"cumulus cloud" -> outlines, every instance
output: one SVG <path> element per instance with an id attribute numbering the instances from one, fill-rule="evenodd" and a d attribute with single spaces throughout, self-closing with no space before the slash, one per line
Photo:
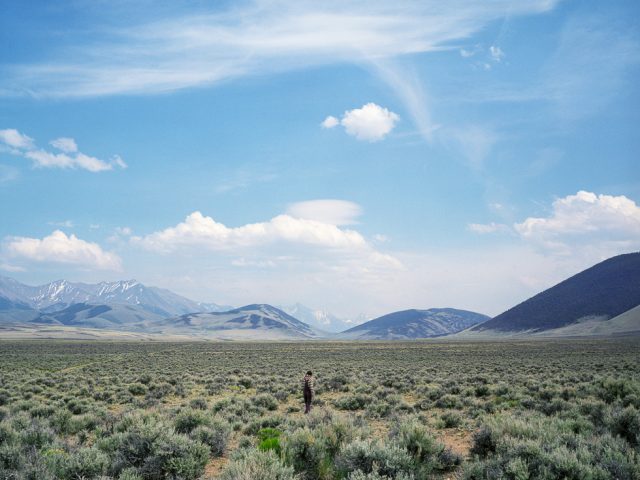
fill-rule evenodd
<path id="1" fill-rule="evenodd" d="M 340 120 L 332 116 L 328 116 L 322 123 L 323 128 L 332 128 L 338 125 L 342 125 L 345 129 L 346 133 L 355 137 L 360 140 L 375 142 L 383 139 L 387 134 L 391 132 L 400 118 L 397 114 L 371 102 L 364 105 L 360 108 L 346 111 Z"/>
<path id="2" fill-rule="evenodd" d="M 317 200 L 298 202 L 289 206 L 286 213 L 294 218 L 313 220 L 332 225 L 353 225 L 362 213 L 362 208 L 358 204 L 349 201 L 332 199 L 320 199 Z"/>
<path id="3" fill-rule="evenodd" d="M 233 227 L 229 227 L 199 212 L 194 212 L 178 225 L 143 236 L 133 236 L 130 242 L 148 250 L 160 253 L 189 252 L 207 250 L 223 257 L 232 257 L 231 265 L 244 267 L 253 266 L 275 266 L 275 261 L 282 271 L 287 271 L 291 268 L 300 268 L 307 272 L 332 271 L 336 269 L 359 270 L 365 275 L 382 270 L 394 270 L 403 268 L 402 264 L 392 255 L 378 251 L 357 231 L 313 219 L 295 217 L 289 214 L 281 214 L 267 221 Z M 336 216 L 336 212 L 330 212 L 334 223 L 353 222 L 354 211 Z M 311 206 L 302 204 L 301 209 L 320 216 L 327 215 L 326 211 L 311 202 Z M 347 206 L 353 210 L 355 205 L 346 202 Z"/>
<path id="4" fill-rule="evenodd" d="M 42 239 L 26 237 L 9 237 L 6 241 L 4 248 L 5 252 L 8 256 L 38 262 L 48 262 L 73 265 L 91 269 L 110 270 L 121 270 L 121 259 L 114 253 L 105 251 L 96 243 L 88 242 L 79 238 L 72 234 L 68 236 L 60 230 L 56 230 Z"/>
<path id="5" fill-rule="evenodd" d="M 325 119 L 321 124 L 322 127 L 328 129 L 338 126 L 340 123 L 339 119 L 335 117 L 330 115 L 325 118 Z"/>
<path id="6" fill-rule="evenodd" d="M 570 250 L 571 246 L 581 242 L 615 244 L 622 248 L 640 248 L 640 206 L 625 196 L 613 196 L 584 191 L 580 191 L 573 195 L 569 195 L 554 201 L 549 215 L 545 217 L 530 217 L 514 225 L 515 230 L 522 238 L 536 243 L 542 246 L 558 250 Z"/>
<path id="7" fill-rule="evenodd" d="M 92 172 L 99 172 L 111 170 L 116 166 L 120 168 L 126 168 L 127 164 L 117 154 L 109 161 L 105 161 L 78 151 L 78 146 L 73 138 L 62 137 L 48 142 L 61 153 L 52 152 L 36 147 L 33 139 L 14 129 L 0 130 L 0 150 L 4 149 L 15 155 L 21 156 L 32 161 L 34 167 L 44 168 L 82 169 Z"/>
<path id="8" fill-rule="evenodd" d="M 170 252 L 182 246 L 201 246 L 214 250 L 222 250 L 243 247 L 252 247 L 277 242 L 311 245 L 328 248 L 341 249 L 363 248 L 367 246 L 366 239 L 356 231 L 340 229 L 337 226 L 313 220 L 297 218 L 285 214 L 279 215 L 266 222 L 248 224 L 238 227 L 228 227 L 197 211 L 186 217 L 185 221 L 173 227 L 142 237 L 134 237 L 133 241 L 151 250 Z"/>

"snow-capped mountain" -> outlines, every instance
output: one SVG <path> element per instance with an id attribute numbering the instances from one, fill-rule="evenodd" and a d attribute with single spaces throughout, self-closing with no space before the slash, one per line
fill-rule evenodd
<path id="1" fill-rule="evenodd" d="M 323 337 L 323 333 L 277 308 L 266 304 L 253 304 L 224 312 L 194 313 L 163 320 L 155 323 L 161 328 L 161 333 L 181 334 L 183 333 L 196 334 L 203 337 L 212 337 L 224 339 L 255 339 L 268 340 L 291 339 L 310 339 Z"/>
<path id="2" fill-rule="evenodd" d="M 48 312 L 63 310 L 71 305 L 80 303 L 91 304 L 107 304 L 136 305 L 151 313 L 166 317 L 195 312 L 225 310 L 229 307 L 222 307 L 211 303 L 207 304 L 193 301 L 164 289 L 153 287 L 148 287 L 135 280 L 131 280 L 111 282 L 102 282 L 95 284 L 76 283 L 63 280 L 58 280 L 42 286 L 29 286 L 7 277 L 0 277 L 0 296 L 26 304 L 32 308 Z"/>
<path id="3" fill-rule="evenodd" d="M 299 303 L 292 305 L 277 307 L 290 315 L 301 320 L 306 323 L 318 329 L 328 332 L 335 333 L 343 331 L 365 321 L 365 319 L 359 322 L 344 319 L 324 310 L 313 309 Z"/>

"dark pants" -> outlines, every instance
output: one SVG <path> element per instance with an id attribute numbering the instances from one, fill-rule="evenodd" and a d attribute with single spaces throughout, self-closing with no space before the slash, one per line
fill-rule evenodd
<path id="1" fill-rule="evenodd" d="M 304 392 L 305 411 L 304 413 L 306 414 L 310 412 L 312 407 L 313 395 L 309 392 Z"/>

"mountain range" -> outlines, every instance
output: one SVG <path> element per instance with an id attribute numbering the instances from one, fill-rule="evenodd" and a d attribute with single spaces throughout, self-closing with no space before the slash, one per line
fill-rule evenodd
<path id="1" fill-rule="evenodd" d="M 75 283 L 64 280 L 60 280 L 39 286 L 28 286 L 8 277 L 0 276 L 0 298 L 27 306 L 35 310 L 46 312 L 53 312 L 62 310 L 74 304 L 107 304 L 134 305 L 151 314 L 165 317 L 194 312 L 209 311 L 222 311 L 231 308 L 213 303 L 206 303 L 196 302 L 176 294 L 168 290 L 155 287 L 148 287 L 135 280 L 131 280 L 111 282 L 103 282 L 96 284 Z"/>
<path id="2" fill-rule="evenodd" d="M 339 333 L 349 328 L 366 320 L 359 316 L 355 321 L 341 318 L 325 310 L 313 309 L 299 303 L 285 306 L 278 306 L 279 309 L 319 330 L 331 333 Z"/>
<path id="3" fill-rule="evenodd" d="M 60 337 L 71 336 L 86 338 L 124 335 L 133 338 L 245 339 L 250 340 L 298 340 L 302 339 L 391 340 L 441 337 L 452 335 L 459 338 L 491 338 L 509 336 L 556 336 L 623 335 L 640 334 L 640 252 L 611 258 L 577 274 L 492 318 L 475 312 L 450 308 L 413 309 L 390 313 L 360 324 L 342 319 L 325 311 L 312 309 L 299 304 L 279 308 L 265 304 L 253 304 L 238 308 L 226 307 L 211 303 L 196 302 L 164 289 L 146 286 L 134 280 L 94 284 L 74 283 L 63 280 L 40 286 L 29 286 L 7 277 L 0 277 L 0 338 L 16 336 Z"/>

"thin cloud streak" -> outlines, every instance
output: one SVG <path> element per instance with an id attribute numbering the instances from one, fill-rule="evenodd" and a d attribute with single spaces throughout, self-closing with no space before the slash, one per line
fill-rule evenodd
<path id="1" fill-rule="evenodd" d="M 511 16 L 543 13 L 554 8 L 557 0 L 523 0 L 515 6 L 508 0 L 488 2 L 469 0 L 445 3 L 432 1 L 371 2 L 304 2 L 258 1 L 215 14 L 205 13 L 149 22 L 132 20 L 128 28 L 95 31 L 102 37 L 96 42 L 50 53 L 48 60 L 38 63 L 4 66 L 8 74 L 0 85 L 0 95 L 22 95 L 52 97 L 79 97 L 126 94 L 155 94 L 218 83 L 242 76 L 276 73 L 302 68 L 342 63 L 356 64 L 369 68 L 393 89 L 413 119 L 422 136 L 431 142 L 434 125 L 430 117 L 426 93 L 420 80 L 406 69 L 401 69 L 394 60 L 407 55 L 453 49 L 452 42 L 470 37 L 507 13 Z"/>

